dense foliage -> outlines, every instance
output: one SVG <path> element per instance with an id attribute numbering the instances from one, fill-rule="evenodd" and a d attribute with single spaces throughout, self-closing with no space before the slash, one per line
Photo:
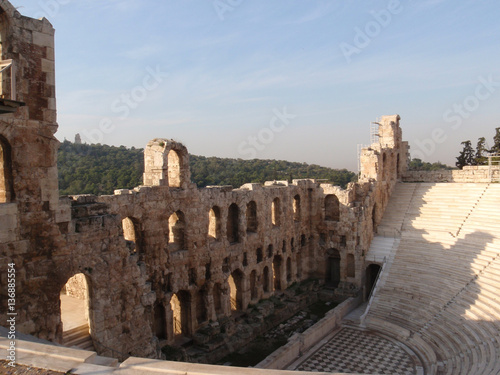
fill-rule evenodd
<path id="1" fill-rule="evenodd" d="M 457 158 L 456 166 L 461 169 L 465 166 L 482 165 L 488 165 L 488 159 L 487 157 L 488 153 L 500 153 L 500 127 L 495 129 L 495 134 L 493 138 L 493 146 L 488 149 L 485 137 L 480 137 L 477 143 L 476 150 L 473 149 L 471 141 L 469 140 L 462 142 L 463 148 L 458 157 Z"/>
<path id="2" fill-rule="evenodd" d="M 413 170 L 430 171 L 445 169 L 453 169 L 453 168 L 445 164 L 438 162 L 431 163 L 427 162 L 423 162 L 421 159 L 415 158 L 409 162 L 408 167 L 409 170 Z"/>
<path id="3" fill-rule="evenodd" d="M 97 144 L 92 145 L 80 144 L 64 141 L 61 145 L 58 153 L 59 185 L 61 195 L 82 194 L 112 194 L 115 189 L 128 189 L 141 185 L 143 170 L 143 149 L 119 147 Z M 323 179 L 344 187 L 356 178 L 355 174 L 345 169 L 339 170 L 302 163 L 294 163 L 285 161 L 267 160 L 248 160 L 208 157 L 190 155 L 191 180 L 201 187 L 212 185 L 230 185 L 237 187 L 249 182 L 261 183 L 274 180 L 289 180 L 303 178 Z"/>

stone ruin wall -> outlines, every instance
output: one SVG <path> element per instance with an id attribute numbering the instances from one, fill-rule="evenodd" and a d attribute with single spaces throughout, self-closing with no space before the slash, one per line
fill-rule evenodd
<path id="1" fill-rule="evenodd" d="M 403 176 L 403 182 L 426 182 L 435 183 L 444 182 L 467 183 L 488 183 L 493 181 L 500 182 L 500 167 L 498 165 L 490 167 L 486 166 L 464 166 L 462 170 L 447 170 L 425 171 L 406 171 Z"/>
<path id="2" fill-rule="evenodd" d="M 145 148 L 144 186 L 129 190 L 117 190 L 113 196 L 87 196 L 59 197 L 56 159 L 58 142 L 54 136 L 56 130 L 54 78 L 53 29 L 47 20 L 34 20 L 22 16 L 6 1 L 0 1 L 3 35 L 2 58 L 13 58 L 18 65 L 18 99 L 27 103 L 14 114 L 0 116 L 0 134 L 3 174 L 11 170 L 11 184 L 2 184 L 11 195 L 0 204 L 0 271 L 2 285 L 6 285 L 7 263 L 16 263 L 18 331 L 53 341 L 61 342 L 60 292 L 71 277 L 80 273 L 88 285 L 90 328 L 95 347 L 100 354 L 123 357 L 130 356 L 158 357 L 158 334 L 170 344 L 175 339 L 173 301 L 181 305 L 183 334 L 190 335 L 208 322 L 232 315 L 232 302 L 243 312 L 250 303 L 269 297 L 297 281 L 313 278 L 324 280 L 327 276 L 326 264 L 329 257 L 339 255 L 341 267 L 338 294 L 351 294 L 362 290 L 364 283 L 364 258 L 395 183 L 406 167 L 407 144 L 402 142 L 398 116 L 386 116 L 381 121 L 379 142 L 362 151 L 362 170 L 359 183 L 351 183 L 346 190 L 312 180 L 272 181 L 264 185 L 248 184 L 236 189 L 227 186 L 199 189 L 190 181 L 188 151 L 179 143 L 164 139 L 154 139 Z M 6 321 L 7 291 L 2 286 L 0 320 Z M 238 292 L 232 296 L 230 283 L 237 285 Z M 158 333 L 158 319 L 165 331 Z"/>

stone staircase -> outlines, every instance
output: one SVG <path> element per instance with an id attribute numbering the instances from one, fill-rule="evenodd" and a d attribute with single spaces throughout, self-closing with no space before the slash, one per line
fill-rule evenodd
<path id="1" fill-rule="evenodd" d="M 67 347 L 72 347 L 79 348 L 85 350 L 91 351 L 95 351 L 95 350 L 89 331 L 88 325 L 82 325 L 63 332 L 63 345 Z"/>

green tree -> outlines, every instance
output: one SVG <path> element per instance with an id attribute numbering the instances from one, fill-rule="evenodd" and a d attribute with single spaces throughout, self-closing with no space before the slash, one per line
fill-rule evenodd
<path id="1" fill-rule="evenodd" d="M 487 164 L 488 160 L 486 156 L 486 155 L 488 151 L 485 146 L 486 142 L 485 138 L 483 137 L 482 137 L 478 139 L 478 142 L 476 148 L 476 152 L 474 160 L 474 165 L 483 165 Z"/>
<path id="2" fill-rule="evenodd" d="M 500 153 L 500 127 L 499 127 L 495 129 L 496 131 L 496 133 L 493 139 L 493 146 L 490 150 L 491 153 Z"/>
<path id="3" fill-rule="evenodd" d="M 465 166 L 472 165 L 473 165 L 474 161 L 474 151 L 471 145 L 471 142 L 472 141 L 468 140 L 461 143 L 464 146 L 462 150 L 457 158 L 456 166 L 461 169 Z"/>

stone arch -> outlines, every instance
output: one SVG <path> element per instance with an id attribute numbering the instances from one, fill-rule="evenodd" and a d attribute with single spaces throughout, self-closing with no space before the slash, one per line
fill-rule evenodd
<path id="1" fill-rule="evenodd" d="M 282 258 L 280 255 L 276 255 L 273 260 L 272 266 L 273 268 L 273 282 L 274 290 L 282 290 L 281 275 Z"/>
<path id="2" fill-rule="evenodd" d="M 213 206 L 209 213 L 209 224 L 208 233 L 209 237 L 213 239 L 218 240 L 220 239 L 221 231 L 221 217 L 220 208 L 217 206 Z"/>
<path id="3" fill-rule="evenodd" d="M 355 278 L 355 259 L 353 254 L 348 254 L 347 257 L 347 277 Z"/>
<path id="4" fill-rule="evenodd" d="M 161 303 L 157 302 L 154 306 L 153 332 L 156 337 L 160 340 L 165 340 L 167 337 L 167 332 L 166 311 L 164 305 Z"/>
<path id="5" fill-rule="evenodd" d="M 185 228 L 186 226 L 184 213 L 181 211 L 176 211 L 170 216 L 168 221 L 169 229 L 169 246 L 172 251 L 182 250 L 186 248 Z"/>
<path id="6" fill-rule="evenodd" d="M 277 197 L 273 200 L 271 208 L 272 214 L 272 224 L 275 226 L 280 226 L 281 216 L 280 199 Z"/>
<path id="7" fill-rule="evenodd" d="M 298 222 L 299 221 L 301 220 L 301 199 L 299 194 L 296 194 L 293 201 L 293 215 L 294 221 Z"/>
<path id="8" fill-rule="evenodd" d="M 243 274 L 240 270 L 236 270 L 229 276 L 228 281 L 230 289 L 230 295 L 231 311 L 237 311 L 242 310 L 243 306 L 243 302 L 242 300 L 243 294 L 242 292 Z"/>
<path id="9" fill-rule="evenodd" d="M 207 316 L 208 318 L 206 299 L 207 299 L 206 292 L 204 289 L 198 291 L 196 295 L 196 316 L 198 325 L 202 324 L 207 321 Z"/>
<path id="10" fill-rule="evenodd" d="M 286 266 L 287 284 L 291 283 L 292 279 L 292 264 L 291 257 L 288 257 L 287 259 Z"/>
<path id="11" fill-rule="evenodd" d="M 9 203 L 13 201 L 15 197 L 14 196 L 13 179 L 12 170 L 13 172 L 12 163 L 12 154 L 10 145 L 6 138 L 0 135 L 0 203 Z"/>
<path id="12" fill-rule="evenodd" d="M 6 60 L 12 57 L 7 55 L 9 55 L 10 47 L 10 42 L 9 31 L 11 24 L 9 17 L 10 10 L 4 9 L 7 4 L 4 3 L 0 9 L 0 60 Z M 12 76 L 12 69 L 16 69 L 13 65 L 10 69 L 6 69 L 4 72 L 0 73 L 1 77 L 0 92 L 0 97 L 15 100 L 17 99 L 12 95 L 12 88 L 11 84 Z"/>
<path id="13" fill-rule="evenodd" d="M 174 336 L 187 335 L 190 333 L 190 313 L 191 297 L 188 291 L 180 291 L 171 296 L 170 304 L 173 315 L 172 324 L 173 322 L 173 332 Z"/>
<path id="14" fill-rule="evenodd" d="M 250 284 L 251 300 L 253 301 L 257 299 L 258 297 L 257 278 L 257 274 L 255 270 L 253 270 L 250 275 Z"/>
<path id="15" fill-rule="evenodd" d="M 325 280 L 326 284 L 330 286 L 335 288 L 339 285 L 341 277 L 340 272 L 340 263 L 341 259 L 339 251 L 336 249 L 329 249 L 327 252 L 326 271 L 326 275 Z"/>
<path id="16" fill-rule="evenodd" d="M 340 205 L 339 200 L 337 196 L 333 194 L 330 194 L 325 197 L 324 204 L 325 216 L 325 220 L 330 221 L 339 221 L 340 219 Z"/>
<path id="17" fill-rule="evenodd" d="M 132 254 L 143 254 L 142 241 L 142 235 L 140 223 L 137 219 L 131 217 L 127 217 L 122 220 L 122 223 L 124 238 L 127 242 L 127 244 L 130 249 Z"/>
<path id="18" fill-rule="evenodd" d="M 247 205 L 246 212 L 247 232 L 257 232 L 258 225 L 257 214 L 257 206 L 255 201 L 250 201 Z"/>
<path id="19" fill-rule="evenodd" d="M 269 268 L 270 267 L 266 266 L 263 271 L 263 291 L 267 293 L 268 291 L 269 293 Z"/>
<path id="20" fill-rule="evenodd" d="M 239 242 L 239 207 L 234 203 L 229 206 L 227 222 L 227 238 L 230 243 L 235 243 Z"/>
<path id="21" fill-rule="evenodd" d="M 93 326 L 91 310 L 92 306 L 92 286 L 90 278 L 82 273 L 78 273 L 69 278 L 62 288 L 60 294 L 60 308 L 63 337 L 63 344 L 71 344 L 71 336 L 66 334 L 76 330 L 86 332 L 91 336 L 94 327 Z M 90 342 L 90 348 L 93 346 Z"/>
<path id="22" fill-rule="evenodd" d="M 181 167 L 183 163 L 182 162 L 182 157 L 176 150 L 172 149 L 168 153 L 167 157 L 168 163 L 168 186 L 175 188 L 181 188 L 183 183 L 184 178 Z"/>

